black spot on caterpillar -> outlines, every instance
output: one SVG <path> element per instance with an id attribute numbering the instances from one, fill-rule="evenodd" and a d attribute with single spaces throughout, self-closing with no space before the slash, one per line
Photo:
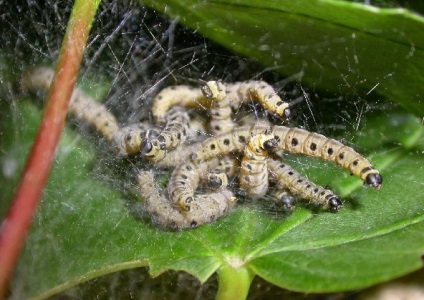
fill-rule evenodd
<path id="1" fill-rule="evenodd" d="M 305 130 L 297 128 L 290 128 L 283 126 L 264 127 L 260 126 L 252 126 L 236 128 L 231 132 L 223 134 L 207 139 L 198 146 L 191 156 L 192 160 L 196 163 L 207 160 L 213 157 L 227 155 L 232 152 L 238 151 L 242 151 L 251 136 L 270 130 L 279 141 L 277 146 L 273 151 L 282 150 L 292 153 L 298 153 L 314 157 L 318 157 L 335 163 L 339 166 L 349 170 L 351 174 L 357 176 L 363 180 L 366 185 L 376 189 L 380 187 L 382 183 L 382 178 L 378 171 L 371 165 L 369 161 L 353 149 L 335 140 L 326 137 L 320 134 L 309 132 Z"/>
<path id="2" fill-rule="evenodd" d="M 151 161 L 155 162 L 163 159 L 166 155 L 167 151 L 171 150 L 182 144 L 186 141 L 189 128 L 189 123 L 190 119 L 188 114 L 182 107 L 176 106 L 171 108 L 166 116 L 166 127 L 162 130 L 158 136 L 146 141 L 146 143 L 141 150 L 145 157 Z"/>
<path id="3" fill-rule="evenodd" d="M 229 156 L 225 156 L 221 158 L 220 157 L 218 164 L 209 172 L 218 174 L 222 173 L 226 174 L 229 177 L 233 177 L 238 175 L 240 171 L 240 163 L 239 159 L 234 157 Z"/>
<path id="4" fill-rule="evenodd" d="M 211 132 L 217 134 L 231 131 L 235 126 L 235 124 L 232 119 L 232 110 L 230 106 L 230 102 L 226 96 L 226 90 L 225 86 L 222 82 L 218 81 L 209 81 L 204 84 L 201 89 L 205 97 L 210 100 L 210 106 L 209 110 L 210 114 L 210 123 L 209 127 Z"/>
<path id="5" fill-rule="evenodd" d="M 160 188 L 156 185 L 152 171 L 140 171 L 138 175 L 138 180 L 140 193 L 145 201 L 145 211 L 149 213 L 153 221 L 157 224 L 170 229 L 179 230 L 196 227 L 205 223 L 211 222 L 224 215 L 235 203 L 233 195 L 231 191 L 224 189 L 204 195 L 197 195 L 195 200 L 190 203 L 190 211 L 184 212 L 173 206 L 164 195 L 160 194 Z"/>
<path id="6" fill-rule="evenodd" d="M 111 141 L 116 132 L 120 129 L 115 118 L 107 109 L 104 105 L 96 101 L 91 97 L 87 95 L 79 89 L 75 88 L 72 94 L 70 103 L 68 108 L 68 112 L 77 118 L 92 126 L 109 141 Z M 24 89 L 34 89 L 39 88 L 48 89 L 52 81 L 54 74 L 53 69 L 40 67 L 42 68 L 37 68 L 25 74 L 22 79 L 21 84 Z"/>
<path id="7" fill-rule="evenodd" d="M 190 211 L 192 202 L 196 200 L 195 191 L 196 191 L 202 178 L 206 178 L 206 185 L 212 185 L 212 189 L 219 189 L 224 190 L 227 188 L 228 180 L 225 174 L 226 173 L 214 174 L 207 171 L 218 164 L 218 159 L 213 159 L 196 165 L 191 162 L 181 164 L 174 169 L 168 184 L 168 192 L 170 201 L 184 211 Z M 228 199 L 228 201 L 235 201 L 235 199 Z M 220 180 L 220 184 L 216 184 Z"/>
<path id="8" fill-rule="evenodd" d="M 257 198 L 262 197 L 265 195 L 268 189 L 268 174 L 267 161 L 268 151 L 276 147 L 278 143 L 278 139 L 276 139 L 272 133 L 265 132 L 264 134 L 258 134 L 251 137 L 243 152 L 243 156 L 240 169 L 239 182 L 241 190 L 251 197 Z"/>
<path id="9" fill-rule="evenodd" d="M 287 190 L 291 193 L 299 196 L 304 199 L 308 200 L 312 203 L 328 207 L 330 210 L 335 211 L 339 210 L 342 206 L 341 201 L 332 191 L 316 185 L 312 183 L 302 176 L 286 163 L 281 162 L 273 159 L 267 159 L 269 173 L 272 180 L 276 182 L 279 188 L 283 191 Z M 290 203 L 286 206 L 293 206 Z M 285 197 L 285 194 L 280 195 Z"/>

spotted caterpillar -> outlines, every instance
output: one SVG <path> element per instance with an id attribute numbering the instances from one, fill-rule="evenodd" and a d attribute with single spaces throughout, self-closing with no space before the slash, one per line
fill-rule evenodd
<path id="1" fill-rule="evenodd" d="M 206 183 L 207 186 L 215 189 L 222 189 L 227 187 L 228 181 L 227 177 L 224 173 L 210 172 L 208 171 L 218 164 L 218 159 L 213 159 L 196 165 L 191 162 L 183 163 L 176 167 L 172 173 L 171 177 L 168 184 L 168 192 L 170 201 L 179 207 L 182 211 L 191 211 L 191 206 L 194 201 L 195 203 L 195 192 L 202 178 L 207 178 Z"/>
<path id="2" fill-rule="evenodd" d="M 266 132 L 263 134 L 258 134 L 251 137 L 248 142 L 243 151 L 243 156 L 240 168 L 239 182 L 241 190 L 251 197 L 256 198 L 263 197 L 266 193 L 268 189 L 268 168 L 266 159 L 268 155 L 268 151 L 276 147 L 279 141 L 273 135 Z"/>
<path id="3" fill-rule="evenodd" d="M 211 100 L 216 100 L 214 96 L 221 97 L 223 89 L 216 81 L 211 81 L 204 85 L 203 91 L 188 86 L 182 85 L 168 87 L 164 89 L 154 98 L 152 106 L 152 115 L 157 124 L 164 124 L 166 121 L 166 116 L 170 108 L 176 105 L 186 107 L 211 107 Z M 285 119 L 290 118 L 290 113 L 289 104 L 281 99 L 270 85 L 263 81 L 248 81 L 246 82 L 229 83 L 221 85 L 225 88 L 226 97 L 219 101 L 224 101 L 224 104 L 214 104 L 213 112 L 220 111 L 228 103 L 234 109 L 238 109 L 240 105 L 249 100 L 256 100 L 267 110 Z M 229 110 L 222 111 L 224 120 L 228 120 Z M 221 132 L 222 128 L 213 128 L 212 129 Z M 218 122 L 214 122 L 215 127 L 220 126 Z M 214 117 L 219 118 L 219 116 Z"/>
<path id="4" fill-rule="evenodd" d="M 150 140 L 147 140 L 144 148 L 146 149 L 141 149 L 145 157 L 151 161 L 155 162 L 163 159 L 168 151 L 173 149 L 182 144 L 186 141 L 189 124 L 190 119 L 188 113 L 181 107 L 176 106 L 171 108 L 166 117 L 166 127 L 162 130 L 158 136 Z"/>
<path id="5" fill-rule="evenodd" d="M 231 103 L 232 107 L 236 108 L 248 100 L 257 100 L 262 105 L 264 109 L 269 111 L 286 120 L 290 117 L 290 113 L 289 104 L 281 99 L 277 94 L 271 85 L 263 81 L 248 81 L 244 82 L 240 82 L 226 85 L 227 89 L 226 90 L 228 101 Z"/>
<path id="6" fill-rule="evenodd" d="M 194 200 L 190 204 L 190 211 L 182 211 L 171 203 L 165 196 L 160 193 L 160 188 L 156 185 L 152 171 L 140 171 L 138 177 L 139 187 L 141 196 L 145 201 L 145 211 L 150 214 L 154 222 L 164 227 L 172 229 L 183 229 L 195 227 L 205 223 L 211 222 L 224 215 L 229 209 L 235 205 L 235 198 L 231 191 L 223 187 L 218 188 L 214 191 L 209 193 L 196 195 Z"/>
<path id="7" fill-rule="evenodd" d="M 263 152 L 261 155 L 254 154 L 254 163 L 259 163 L 261 170 L 265 170 L 270 175 L 270 181 L 277 183 L 270 193 L 272 198 L 275 198 L 277 203 L 283 205 L 286 210 L 291 210 L 297 200 L 297 196 L 308 200 L 312 203 L 328 207 L 335 212 L 340 209 L 342 204 L 339 198 L 333 194 L 333 192 L 316 185 L 303 177 L 289 165 L 274 158 L 267 158 Z M 237 175 L 242 176 L 242 171 L 238 171 L 238 166 L 237 159 L 227 156 L 220 160 L 218 164 L 213 171 L 219 173 L 224 173 L 231 177 Z M 262 175 L 253 174 L 253 180 L 244 185 L 240 182 L 240 188 L 252 196 L 248 191 L 250 187 L 249 184 L 254 187 L 261 186 L 261 193 L 256 197 L 263 197 L 268 191 L 268 178 Z M 248 144 L 246 145 L 245 150 L 251 148 L 256 144 L 257 147 L 266 148 L 263 146 L 268 144 L 269 149 L 273 149 L 276 141 L 272 138 L 263 142 L 259 142 L 259 137 L 266 137 L 263 135 L 257 135 L 257 139 L 250 139 Z M 245 153 L 242 160 L 246 159 Z"/>
<path id="8" fill-rule="evenodd" d="M 287 197 L 287 190 L 292 194 L 299 195 L 302 199 L 306 199 L 313 203 L 327 207 L 333 211 L 337 211 L 342 207 L 342 203 L 339 197 L 335 196 L 332 191 L 316 185 L 312 183 L 302 176 L 286 163 L 272 159 L 268 159 L 267 162 L 269 173 L 273 181 L 277 183 L 280 193 L 279 197 Z M 281 198 L 290 209 L 293 204 L 295 204 L 290 202 L 289 198 Z"/>
<path id="9" fill-rule="evenodd" d="M 368 160 L 351 148 L 335 140 L 327 138 L 320 134 L 310 132 L 297 128 L 290 128 L 283 126 L 264 127 L 260 126 L 255 126 L 251 127 L 244 127 L 238 128 L 229 133 L 219 135 L 205 140 L 190 157 L 196 163 L 215 157 L 228 154 L 235 151 L 242 151 L 251 135 L 262 133 L 268 130 L 273 133 L 275 137 L 279 142 L 273 151 L 282 150 L 292 153 L 299 153 L 314 157 L 318 157 L 335 163 L 339 166 L 348 170 L 354 175 L 359 177 L 366 185 L 376 189 L 380 187 L 382 183 L 382 178 L 378 171 L 370 164 Z"/>
<path id="10" fill-rule="evenodd" d="M 123 156 L 139 154 L 141 148 L 146 142 L 146 141 L 154 138 L 158 136 L 159 134 L 158 130 L 147 124 L 143 123 L 136 123 L 124 127 L 119 130 L 114 136 L 112 141 L 112 145 L 118 155 Z"/>
<path id="11" fill-rule="evenodd" d="M 109 141 L 113 140 L 114 135 L 118 132 L 119 128 L 118 124 L 115 118 L 107 109 L 103 104 L 97 102 L 92 98 L 83 93 L 80 89 L 76 88 L 72 94 L 68 110 L 70 114 L 92 126 Z M 24 89 L 34 89 L 39 88 L 48 89 L 53 79 L 54 73 L 53 69 L 41 67 L 32 70 L 23 76 L 21 84 Z"/>
<path id="12" fill-rule="evenodd" d="M 206 99 L 210 99 L 210 109 L 209 107 L 211 121 L 210 122 L 209 127 L 212 133 L 217 134 L 231 131 L 235 126 L 235 124 L 232 119 L 232 110 L 230 106 L 230 102 L 226 96 L 226 87 L 222 82 L 218 81 L 209 81 L 204 84 L 201 89 Z"/>
<path id="13" fill-rule="evenodd" d="M 205 106 L 207 101 L 203 95 L 200 89 L 184 85 L 178 85 L 176 86 L 172 86 L 165 88 L 159 92 L 156 96 L 153 101 L 151 110 L 154 120 L 156 124 L 166 124 L 166 117 L 170 108 L 174 106 L 191 107 Z"/>

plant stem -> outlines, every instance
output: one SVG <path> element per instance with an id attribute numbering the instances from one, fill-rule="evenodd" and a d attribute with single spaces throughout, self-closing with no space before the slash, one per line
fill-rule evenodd
<path id="1" fill-rule="evenodd" d="M 0 299 L 5 297 L 8 282 L 15 265 L 33 215 L 38 203 L 51 166 L 57 144 L 64 125 L 68 106 L 75 82 L 91 25 L 100 0 L 76 0 L 70 17 L 58 60 L 52 85 L 50 87 L 42 121 L 13 199 L 5 218 L 0 226 Z"/>
<path id="2" fill-rule="evenodd" d="M 250 285 L 253 279 L 254 275 L 247 268 L 243 267 L 237 268 L 237 269 L 227 265 L 223 265 L 218 271 L 218 290 L 216 298 L 218 300 L 225 300 L 229 299 L 233 300 L 242 299 L 246 299 L 249 291 Z"/>

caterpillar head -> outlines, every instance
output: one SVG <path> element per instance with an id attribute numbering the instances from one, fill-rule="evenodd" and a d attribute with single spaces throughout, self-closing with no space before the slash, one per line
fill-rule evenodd
<path id="1" fill-rule="evenodd" d="M 224 84 L 220 81 L 209 81 L 207 82 L 201 81 L 202 85 L 201 90 L 204 96 L 208 99 L 213 99 L 219 101 L 223 100 L 226 96 L 226 89 Z"/>
<path id="2" fill-rule="evenodd" d="M 371 173 L 367 175 L 364 183 L 368 186 L 375 189 L 379 189 L 381 186 L 383 179 L 382 181 L 382 176 L 378 173 Z"/>

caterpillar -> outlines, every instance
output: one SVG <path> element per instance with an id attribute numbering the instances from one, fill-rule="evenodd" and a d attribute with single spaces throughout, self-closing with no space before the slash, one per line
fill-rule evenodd
<path id="1" fill-rule="evenodd" d="M 211 81 L 205 82 L 201 89 L 201 90 L 206 99 L 210 99 L 210 106 L 209 110 L 210 114 L 210 122 L 209 127 L 212 133 L 217 134 L 231 131 L 235 126 L 235 125 L 232 119 L 232 110 L 230 106 L 230 102 L 226 96 L 226 87 L 222 82 L 218 81 Z"/>
<path id="2" fill-rule="evenodd" d="M 162 124 L 166 123 L 166 116 L 171 107 L 176 105 L 186 107 L 201 107 L 210 108 L 214 119 L 211 126 L 212 130 L 220 132 L 224 129 L 222 124 L 220 125 L 218 121 L 220 117 L 229 122 L 231 112 L 231 108 L 236 109 L 248 100 L 256 100 L 261 104 L 263 108 L 286 120 L 290 117 L 290 113 L 289 104 L 279 97 L 271 85 L 263 81 L 251 81 L 221 84 L 216 81 L 208 81 L 200 90 L 190 86 L 182 85 L 171 86 L 161 90 L 153 100 L 151 112 L 154 119 L 157 124 Z M 224 89 L 226 97 L 221 99 Z M 216 112 L 223 115 L 213 115 Z M 228 108 L 224 109 L 228 104 Z"/>
<path id="3" fill-rule="evenodd" d="M 290 114 L 289 104 L 280 98 L 275 91 L 272 86 L 264 81 L 247 81 L 245 82 L 240 82 L 226 85 L 226 91 L 228 100 L 231 104 L 233 108 L 237 108 L 240 105 L 247 100 L 257 100 L 261 104 L 264 109 L 269 111 L 286 120 L 290 118 L 291 112 Z"/>
<path id="4" fill-rule="evenodd" d="M 159 92 L 156 96 L 153 101 L 151 110 L 153 118 L 156 124 L 166 124 L 166 117 L 171 107 L 175 106 L 192 107 L 196 107 L 206 105 L 207 100 L 205 98 L 200 89 L 185 85 L 178 85 L 165 88 Z"/>
<path id="5" fill-rule="evenodd" d="M 142 152 L 146 158 L 153 162 L 158 161 L 164 158 L 168 150 L 171 150 L 175 148 L 179 145 L 184 143 L 187 138 L 187 133 L 190 119 L 187 112 L 181 107 L 177 106 L 171 108 L 166 117 L 166 124 L 165 128 L 161 131 L 159 135 L 150 140 L 147 140 L 143 147 Z"/>
<path id="6" fill-rule="evenodd" d="M 205 185 L 206 185 L 215 189 L 226 189 L 228 182 L 227 176 L 223 173 L 215 173 L 208 171 L 212 169 L 218 162 L 217 158 L 212 160 L 206 161 L 196 165 L 191 162 L 183 163 L 176 167 L 172 173 L 168 185 L 168 192 L 170 201 L 179 207 L 183 211 L 191 211 L 191 203 L 196 201 L 194 196 L 196 189 L 197 189 L 202 178 L 207 178 Z"/>
<path id="7" fill-rule="evenodd" d="M 112 146 L 117 154 L 121 156 L 125 156 L 130 155 L 139 154 L 141 148 L 146 142 L 148 140 L 158 136 L 159 134 L 158 130 L 149 125 L 145 123 L 136 123 L 120 128 L 115 134 L 112 141 Z"/>
<path id="8" fill-rule="evenodd" d="M 138 180 L 140 193 L 145 202 L 144 207 L 145 211 L 149 213 L 154 223 L 170 229 L 179 230 L 196 227 L 205 223 L 211 222 L 224 215 L 228 210 L 234 206 L 235 202 L 232 192 L 226 189 L 222 189 L 208 194 L 197 195 L 195 200 L 190 203 L 190 211 L 182 211 L 172 205 L 165 196 L 160 193 L 160 188 L 156 185 L 153 173 L 153 171 L 139 171 Z"/>
<path id="9" fill-rule="evenodd" d="M 378 171 L 371 165 L 369 161 L 353 149 L 335 140 L 326 137 L 322 135 L 297 128 L 290 128 L 283 126 L 264 127 L 260 126 L 252 126 L 250 127 L 241 127 L 230 132 L 206 139 L 191 155 L 191 159 L 196 163 L 215 157 L 225 155 L 235 151 L 242 151 L 248 141 L 250 136 L 270 130 L 279 142 L 273 151 L 282 150 L 292 153 L 298 153 L 313 157 L 318 157 L 332 162 L 341 167 L 350 171 L 350 173 L 358 177 L 368 186 L 375 189 L 381 188 L 382 178 Z"/>
<path id="10" fill-rule="evenodd" d="M 75 88 L 72 94 L 68 109 L 68 112 L 75 117 L 83 121 L 92 126 L 110 142 L 119 129 L 119 126 L 115 117 L 107 109 L 103 104 L 99 103 L 89 96 L 85 94 L 79 89 Z M 23 76 L 21 83 L 22 89 L 33 89 L 40 88 L 47 89 L 50 87 L 54 74 L 54 70 L 50 68 L 40 67 L 30 71 Z"/>
<path id="11" fill-rule="evenodd" d="M 287 199 L 287 190 L 292 194 L 298 195 L 303 199 L 309 200 L 312 203 L 327 207 L 333 211 L 337 211 L 342 207 L 342 203 L 339 197 L 336 196 L 332 191 L 314 184 L 303 177 L 290 166 L 286 163 L 283 163 L 277 160 L 271 159 L 267 159 L 267 163 L 270 176 L 276 183 L 280 192 L 278 196 L 286 207 L 290 208 L 294 205 L 288 197 Z"/>
<path id="12" fill-rule="evenodd" d="M 243 157 L 241 162 L 239 179 L 239 183 L 241 190 L 251 197 L 256 198 L 263 197 L 266 193 L 268 189 L 268 172 L 267 161 L 268 151 L 276 147 L 278 143 L 278 139 L 276 139 L 272 133 L 266 132 L 263 134 L 258 134 L 251 137 L 248 142 L 243 151 Z"/>
<path id="13" fill-rule="evenodd" d="M 226 174 L 229 177 L 233 177 L 238 175 L 240 171 L 240 163 L 238 158 L 230 156 L 225 156 L 221 158 L 220 158 L 218 163 L 210 172 L 218 174 L 222 173 Z"/>

